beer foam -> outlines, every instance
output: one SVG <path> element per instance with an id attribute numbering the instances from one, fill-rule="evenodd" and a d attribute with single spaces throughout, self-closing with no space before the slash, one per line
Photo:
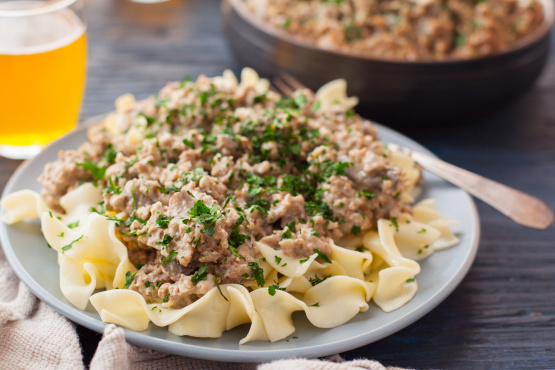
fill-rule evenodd
<path id="1" fill-rule="evenodd" d="M 70 44 L 81 36 L 85 31 L 85 26 L 76 14 L 70 9 L 66 8 L 54 12 L 26 17 L 17 17 L 9 18 L 0 17 L 0 54 L 7 55 L 13 55 L 34 54 L 46 52 L 57 49 Z"/>

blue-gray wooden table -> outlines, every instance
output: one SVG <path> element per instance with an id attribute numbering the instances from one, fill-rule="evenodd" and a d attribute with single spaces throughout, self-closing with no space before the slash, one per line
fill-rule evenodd
<path id="1" fill-rule="evenodd" d="M 420 368 L 448 368 L 555 369 L 555 226 L 541 232 L 517 225 L 488 206 L 477 200 L 482 230 L 479 250 L 474 265 L 460 286 L 439 306 L 416 323 L 390 337 L 342 354 L 347 359 L 364 357 L 381 361 L 384 365 Z M 123 93 L 132 92 L 140 99 L 155 94 L 166 82 L 200 74 L 217 75 L 227 68 L 238 72 L 241 68 L 228 47 L 221 26 L 220 3 L 216 0 L 176 0 L 154 5 L 137 4 L 126 0 L 98 0 L 86 2 L 89 36 L 88 79 L 81 117 L 86 118 L 112 110 L 114 99 Z M 458 124 L 446 122 L 444 126 L 433 128 L 405 127 L 400 130 L 430 149 L 444 160 L 537 196 L 555 210 L 555 57 L 552 53 L 543 75 L 533 88 L 516 101 L 490 116 Z M 90 361 L 100 335 L 78 325 L 85 362 Z M 0 192 L 20 162 L 0 158 Z"/>

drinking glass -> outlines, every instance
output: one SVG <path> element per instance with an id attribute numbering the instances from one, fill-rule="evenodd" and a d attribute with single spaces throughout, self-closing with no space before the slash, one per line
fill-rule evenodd
<path id="1" fill-rule="evenodd" d="M 77 122 L 84 86 L 86 70 L 86 27 L 82 12 L 83 0 L 0 0 L 0 156 L 19 159 L 32 157 L 39 153 L 43 146 L 72 129 Z"/>

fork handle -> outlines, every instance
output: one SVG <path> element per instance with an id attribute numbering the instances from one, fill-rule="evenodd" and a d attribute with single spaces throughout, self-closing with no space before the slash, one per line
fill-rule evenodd
<path id="1" fill-rule="evenodd" d="M 516 222 L 525 226 L 538 229 L 545 229 L 551 225 L 554 217 L 552 212 L 545 203 L 533 196 L 473 173 L 433 157 L 417 152 L 411 152 L 413 159 L 423 167 L 480 199 Z"/>

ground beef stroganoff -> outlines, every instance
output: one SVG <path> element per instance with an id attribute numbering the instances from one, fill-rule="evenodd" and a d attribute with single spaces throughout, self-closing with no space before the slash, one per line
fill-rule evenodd
<path id="1" fill-rule="evenodd" d="M 46 165 L 40 179 L 42 194 L 26 188 L 7 195 L 0 203 L 7 211 L 2 218 L 7 225 L 38 217 L 47 246 L 58 255 L 60 291 L 72 305 L 86 311 L 90 303 L 104 323 L 114 323 L 136 331 L 147 330 L 151 323 L 179 336 L 217 338 L 239 325 L 250 324 L 249 332 L 238 343 L 283 340 L 296 331 L 291 313 L 302 310 L 311 324 L 319 328 L 334 328 L 370 309 L 370 301 L 386 313 L 396 310 L 408 303 L 418 291 L 417 275 L 422 271 L 418 261 L 459 243 L 459 239 L 449 228 L 458 222 L 444 218 L 436 209 L 434 199 L 424 199 L 412 205 L 421 181 L 421 169 L 410 156 L 379 141 L 375 125 L 352 112 L 358 98 L 346 96 L 346 80 L 333 80 L 315 92 L 300 89 L 285 98 L 270 90 L 268 82 L 246 67 L 239 82 L 230 70 L 217 77 L 168 83 L 158 95 L 139 102 L 130 94 L 116 99 L 116 111 L 88 130 L 88 140 L 75 150 L 60 150 L 58 159 Z"/>
<path id="2" fill-rule="evenodd" d="M 276 27 L 325 49 L 341 50 L 383 58 L 403 60 L 441 60 L 451 58 L 471 58 L 498 53 L 506 49 L 516 41 L 532 33 L 541 23 L 544 17 L 543 8 L 538 0 L 353 0 L 243 0 L 255 16 Z"/>
<path id="3" fill-rule="evenodd" d="M 59 198 L 84 182 L 93 181 L 102 191 L 103 201 L 93 210 L 116 222 L 120 238 L 128 248 L 130 261 L 139 268 L 135 274 L 129 272 L 126 287 L 140 293 L 148 302 L 163 302 L 168 309 L 185 307 L 219 284 L 231 283 L 264 285 L 258 246 L 260 242 L 291 257 L 307 259 L 316 252 L 322 262 L 328 260 L 331 242 L 375 228 L 377 220 L 394 218 L 412 209 L 403 203 L 401 194 L 411 185 L 405 173 L 392 162 L 373 125 L 342 105 L 321 106 L 310 90 L 300 90 L 285 98 L 269 90 L 264 81 L 228 87 L 229 75 L 212 79 L 201 75 L 195 83 L 189 80 L 168 83 L 157 96 L 137 103 L 130 94 L 117 100 L 117 112 L 89 130 L 88 139 L 79 149 L 59 152 L 59 160 L 47 165 L 39 180 L 43 186 L 42 195 L 52 209 L 61 210 Z"/>

